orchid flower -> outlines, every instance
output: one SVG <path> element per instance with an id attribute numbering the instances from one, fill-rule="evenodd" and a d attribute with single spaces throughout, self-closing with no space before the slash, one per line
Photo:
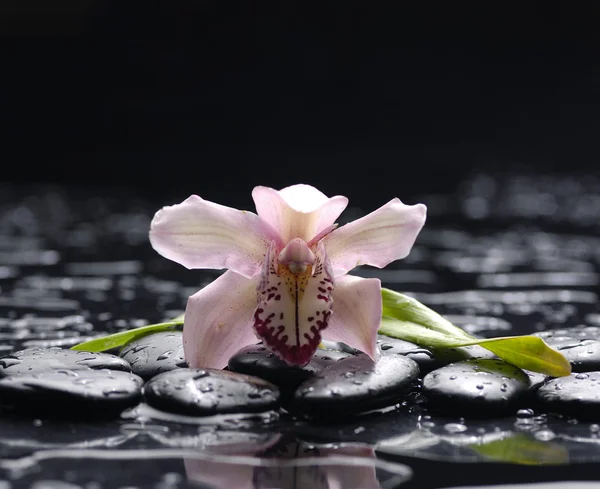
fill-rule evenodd
<path id="1" fill-rule="evenodd" d="M 308 363 L 322 339 L 342 342 L 365 353 L 375 361 L 377 357 L 376 335 L 383 314 L 380 279 L 358 277 L 346 274 L 353 268 L 365 264 L 381 268 L 393 261 L 407 256 L 425 222 L 427 208 L 422 204 L 407 206 L 396 197 L 374 212 L 339 228 L 335 222 L 348 204 L 348 198 L 341 196 L 328 197 L 312 186 L 300 184 L 278 190 L 258 185 L 252 192 L 257 214 L 212 203 L 194 195 L 177 205 L 165 207 L 157 212 L 151 223 L 150 240 L 154 249 L 163 256 L 191 269 L 207 268 L 228 270 L 211 283 L 189 298 L 185 313 L 183 336 L 185 357 L 191 368 L 223 368 L 238 350 L 259 340 L 288 364 L 302 366 Z"/>

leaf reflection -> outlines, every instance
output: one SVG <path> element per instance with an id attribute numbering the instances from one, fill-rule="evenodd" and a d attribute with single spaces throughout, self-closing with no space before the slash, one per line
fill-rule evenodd
<path id="1" fill-rule="evenodd" d="M 468 446 L 479 454 L 489 459 L 496 461 L 514 463 L 524 465 L 554 465 L 565 464 L 569 462 L 569 454 L 567 448 L 559 444 L 546 441 L 541 441 L 536 439 L 530 435 L 523 433 L 517 433 L 507 438 L 496 440 L 482 444 L 473 444 Z"/>

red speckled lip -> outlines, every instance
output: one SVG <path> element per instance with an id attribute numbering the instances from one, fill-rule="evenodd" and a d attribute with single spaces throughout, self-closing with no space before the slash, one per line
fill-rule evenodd
<path id="1" fill-rule="evenodd" d="M 284 334 L 286 327 L 282 324 L 275 326 L 278 322 L 273 323 L 274 313 L 269 314 L 266 318 L 262 319 L 261 316 L 265 311 L 261 308 L 257 308 L 254 317 L 254 327 L 257 334 L 269 348 L 288 364 L 300 366 L 304 366 L 309 362 L 321 341 L 321 336 L 320 331 L 327 327 L 329 317 L 332 312 L 326 312 L 323 316 L 321 320 L 316 320 L 309 330 L 314 334 L 303 344 L 291 343 L 287 334 Z M 299 328 L 295 327 L 297 333 Z"/>
<path id="2" fill-rule="evenodd" d="M 327 327 L 332 307 L 333 280 L 330 272 L 331 268 L 326 262 L 327 258 L 323 247 L 319 247 L 314 266 L 299 274 L 294 274 L 285 266 L 277 263 L 273 243 L 267 254 L 258 291 L 258 306 L 254 314 L 254 329 L 258 337 L 262 339 L 265 345 L 286 362 L 292 365 L 303 366 L 309 362 L 321 341 L 321 331 Z"/>

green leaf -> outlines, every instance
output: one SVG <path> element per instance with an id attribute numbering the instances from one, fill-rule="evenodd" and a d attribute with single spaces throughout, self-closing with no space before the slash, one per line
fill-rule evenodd
<path id="1" fill-rule="evenodd" d="M 168 322 L 149 325 L 117 333 L 110 335 L 98 338 L 82 343 L 75 345 L 69 349 L 76 350 L 94 352 L 100 352 L 105 351 L 122 346 L 132 340 L 153 333 L 175 330 L 183 324 L 183 315 Z"/>
<path id="2" fill-rule="evenodd" d="M 413 298 L 389 289 L 382 288 L 382 304 L 383 308 L 382 315 L 404 321 L 406 321 L 420 325 L 437 332 L 455 337 L 473 338 L 461 329 L 455 326 L 440 315 L 420 302 Z"/>
<path id="3" fill-rule="evenodd" d="M 554 465 L 565 464 L 569 462 L 569 453 L 566 447 L 555 443 L 537 440 L 528 434 L 522 433 L 518 433 L 513 436 L 500 440 L 496 440 L 482 444 L 475 444 L 469 445 L 470 448 L 487 458 L 495 461 L 512 463 L 524 465 Z"/>
<path id="4" fill-rule="evenodd" d="M 444 348 L 450 348 L 450 345 L 455 343 L 460 339 L 455 336 L 438 332 L 416 323 L 383 316 L 378 332 L 381 334 L 401 339 L 412 342 L 424 347 L 433 349 Z M 474 338 L 462 338 L 466 341 L 472 341 Z"/>
<path id="5" fill-rule="evenodd" d="M 523 369 L 539 372 L 554 377 L 568 376 L 571 372 L 571 366 L 569 362 L 561 353 L 547 345 L 541 338 L 535 336 L 526 335 L 522 336 L 504 337 L 486 339 L 477 339 L 470 344 L 477 344 L 493 352 L 497 356 L 505 361 Z M 468 346 L 468 343 L 463 343 L 455 346 Z"/>
<path id="6" fill-rule="evenodd" d="M 561 353 L 547 345 L 541 338 L 534 336 L 519 336 L 483 339 L 473 337 L 415 299 L 388 289 L 382 289 L 383 317 L 379 330 L 381 334 L 409 341 L 438 352 L 452 348 L 474 345 L 479 345 L 491 351 L 503 360 L 520 368 L 542 373 L 554 377 L 568 376 L 571 372 L 571 365 Z"/>

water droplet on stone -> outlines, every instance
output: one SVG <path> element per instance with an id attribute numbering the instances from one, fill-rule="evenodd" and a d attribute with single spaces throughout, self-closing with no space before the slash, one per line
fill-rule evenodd
<path id="1" fill-rule="evenodd" d="M 552 431 L 548 429 L 542 429 L 533 433 L 533 435 L 537 440 L 544 441 L 549 441 L 555 438 L 556 434 Z"/>
<path id="2" fill-rule="evenodd" d="M 444 430 L 448 432 L 449 433 L 461 433 L 466 431 L 467 430 L 467 426 L 463 424 L 459 423 L 448 423 L 444 425 Z"/>
<path id="3" fill-rule="evenodd" d="M 516 414 L 517 417 L 522 418 L 529 418 L 534 416 L 534 412 L 533 410 L 528 408 L 523 408 L 525 409 L 519 409 Z"/>

